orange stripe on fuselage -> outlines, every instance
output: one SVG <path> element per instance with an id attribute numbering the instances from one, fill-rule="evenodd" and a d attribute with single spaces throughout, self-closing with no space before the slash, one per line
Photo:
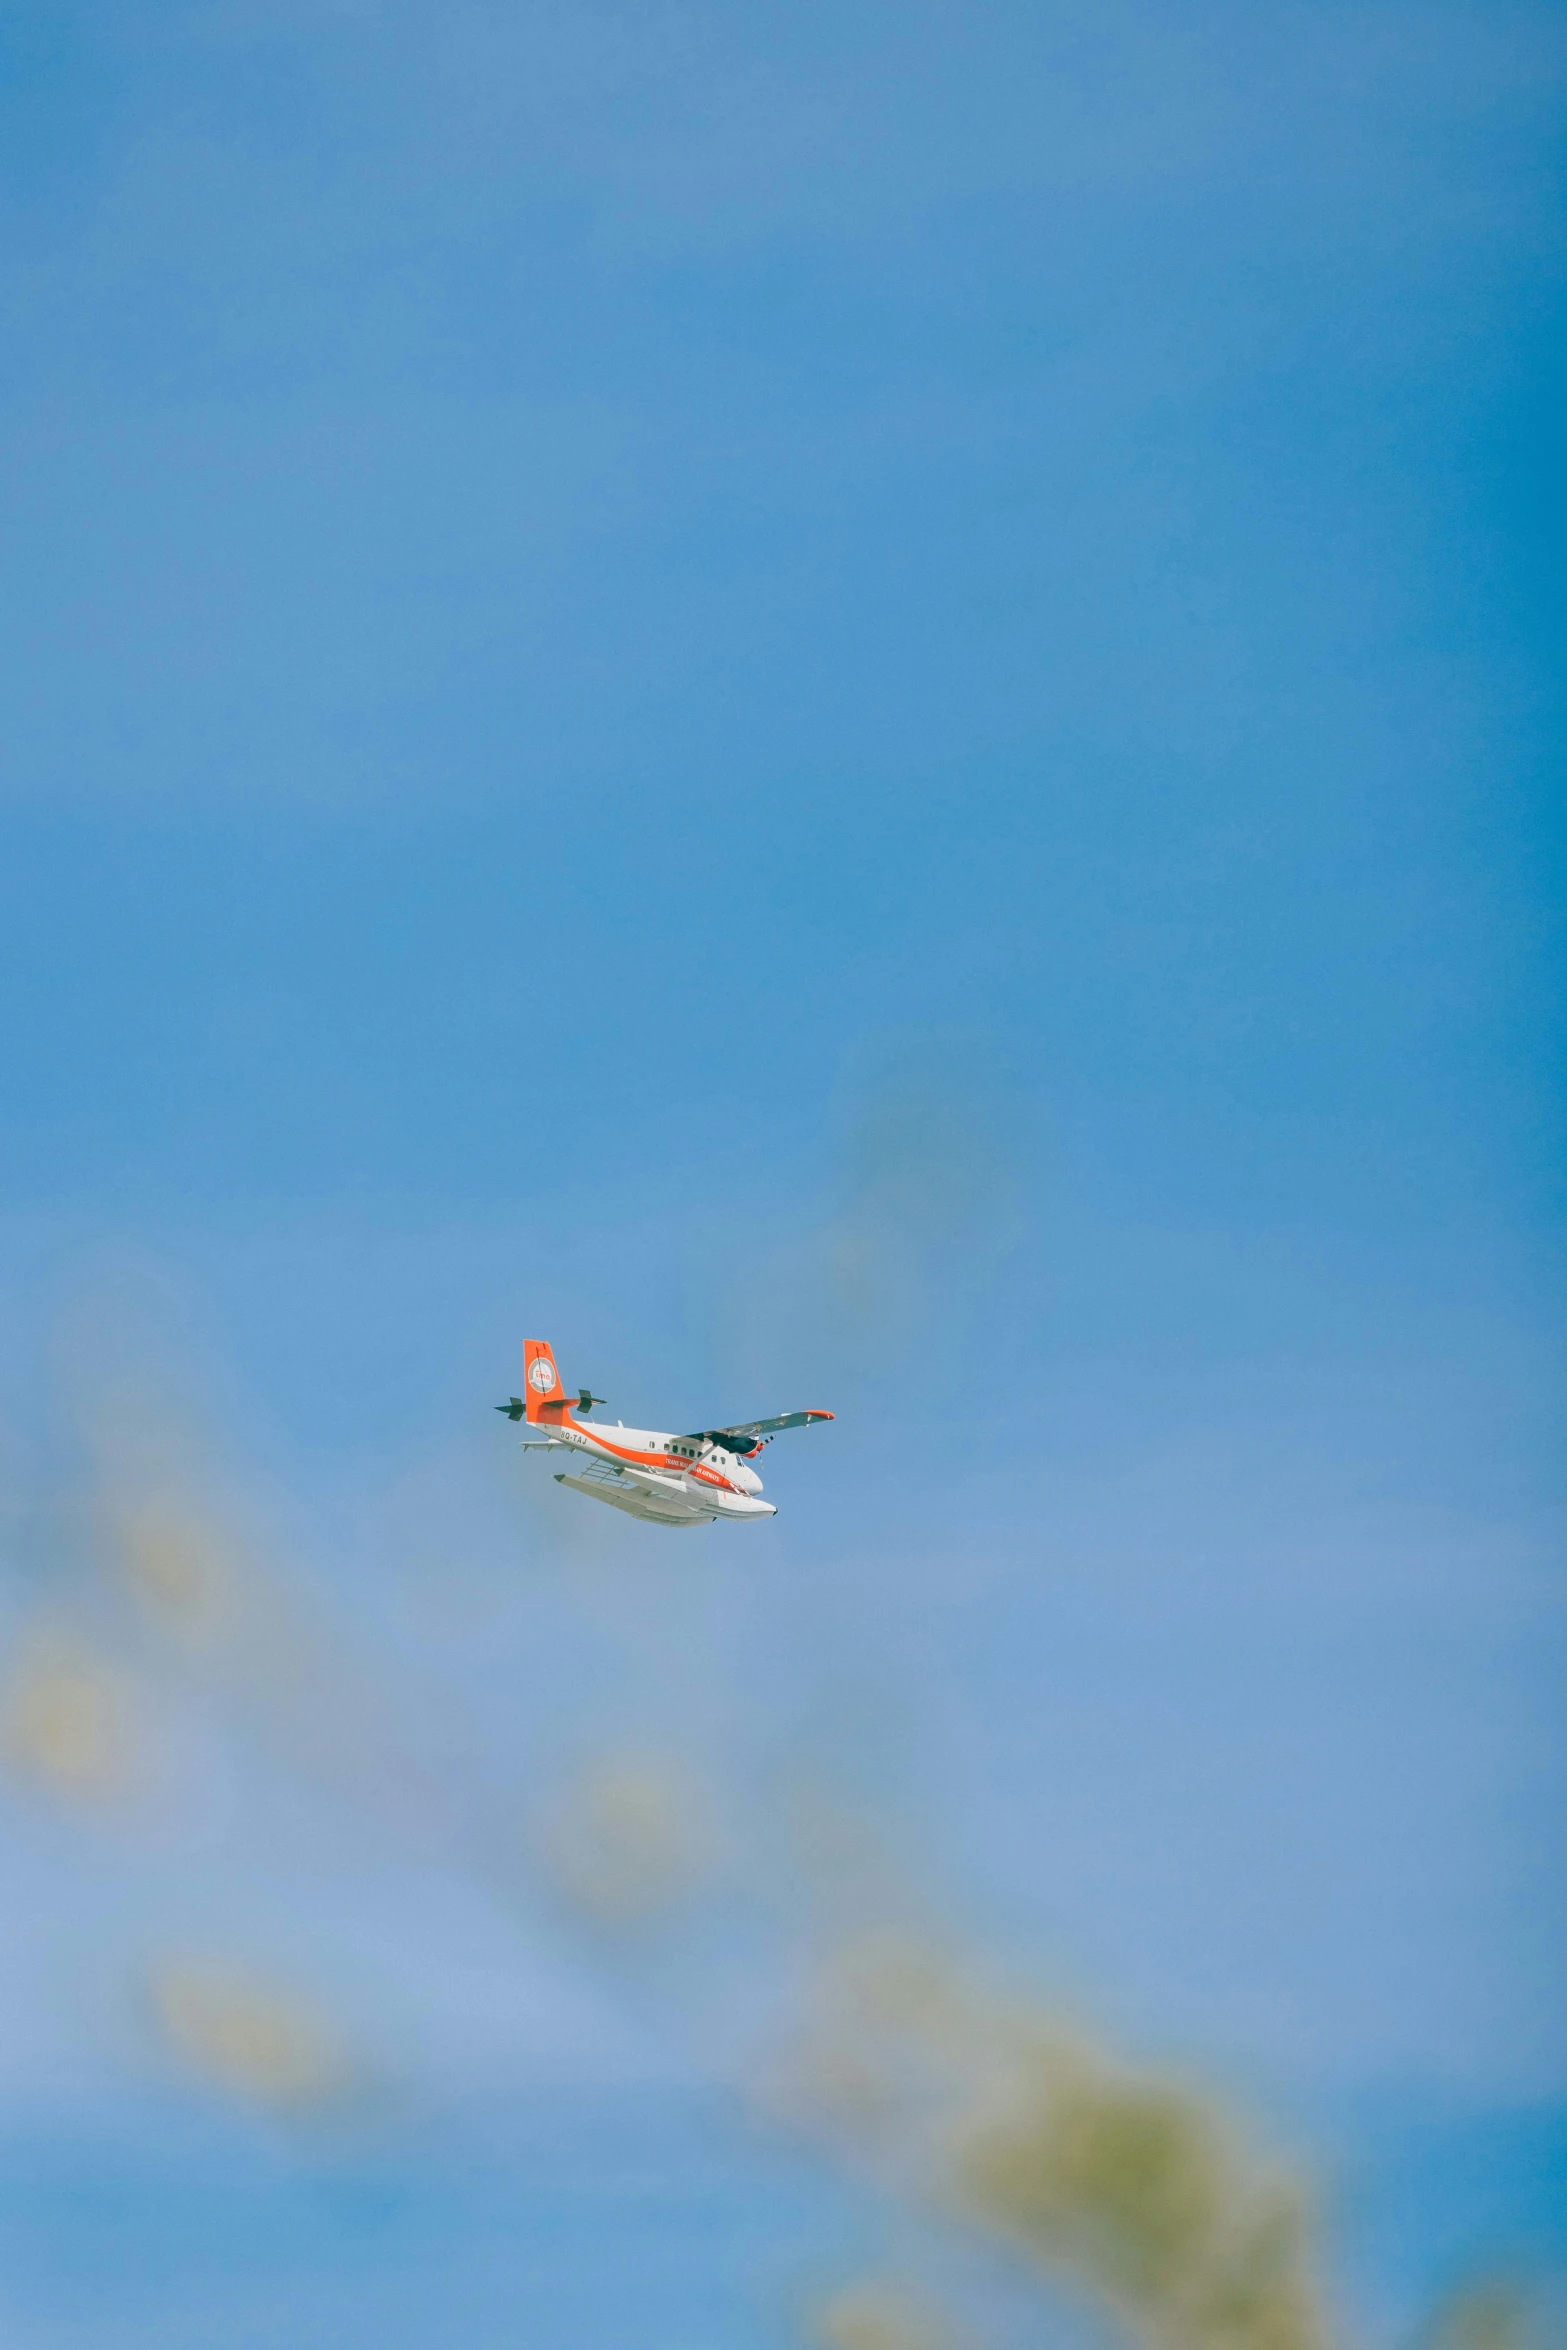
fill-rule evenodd
<path id="1" fill-rule="evenodd" d="M 720 1473 L 699 1462 L 677 1468 L 668 1455 L 639 1453 L 629 1448 L 615 1446 L 599 1431 L 587 1429 L 573 1419 L 567 1410 L 561 1424 L 568 1426 L 606 1454 L 628 1463 L 678 1475 L 685 1474 L 721 1486 L 726 1490 L 737 1493 L 741 1490 Z"/>

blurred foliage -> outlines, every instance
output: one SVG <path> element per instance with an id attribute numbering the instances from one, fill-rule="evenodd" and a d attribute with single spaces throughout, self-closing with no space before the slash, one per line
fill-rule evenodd
<path id="1" fill-rule="evenodd" d="M 597 1923 L 624 1926 L 648 1921 L 675 1908 L 709 1871 L 717 1850 L 717 1833 L 707 1793 L 679 1763 L 660 1755 L 612 1754 L 601 1757 L 574 1777 L 546 1816 L 541 1850 L 558 1890 Z"/>
<path id="2" fill-rule="evenodd" d="M 829 2297 L 815 2314 L 814 2331 L 822 2350 L 960 2350 L 960 2338 L 945 2315 L 926 2294 L 877 2280 L 851 2284 Z"/>
<path id="3" fill-rule="evenodd" d="M 342 2098 L 354 2082 L 355 2070 L 341 2032 L 315 2001 L 247 1966 L 195 1957 L 167 1957 L 150 1968 L 146 1988 L 153 2020 L 167 2048 L 184 2066 L 220 2090 L 263 2106 L 297 2112 Z"/>
<path id="4" fill-rule="evenodd" d="M 1160 2350 L 1324 2350 L 1330 2338 L 1317 2279 L 1318 2253 L 1302 2189 L 1250 2147 L 1220 2100 L 1204 2089 L 1125 2065 L 1034 2004 L 1001 1998 L 976 1971 L 918 1945 L 872 1939 L 841 1952 L 824 1967 L 807 2027 L 776 2080 L 789 2111 L 877 2161 L 884 2174 L 952 2214 L 1007 2238 L 1044 2271 L 1082 2286 L 1137 2337 Z"/>
<path id="5" fill-rule="evenodd" d="M 52 1629 L 37 1631 L 22 1645 L 0 1704 L 0 1748 L 11 1765 L 63 1796 L 98 1800 L 122 1791 L 135 1775 L 142 1751 L 140 1727 L 130 1679 L 116 1664 L 81 1645 L 66 1632 Z"/>
<path id="6" fill-rule="evenodd" d="M 1293 2186 L 1267 2178 L 1229 2137 L 1211 2102 L 1195 2091 L 1117 2072 L 1057 2043 L 1020 2057 L 1016 2111 L 1005 2119 L 978 2125 L 956 2156 L 955 2174 L 964 2198 L 984 2220 L 1006 2228 L 1042 2263 L 1077 2274 L 1125 2313 L 1151 2342 L 1213 2350 L 1316 2350 L 1327 2338 L 1311 2277 L 1312 2254 L 1304 2205 Z"/>

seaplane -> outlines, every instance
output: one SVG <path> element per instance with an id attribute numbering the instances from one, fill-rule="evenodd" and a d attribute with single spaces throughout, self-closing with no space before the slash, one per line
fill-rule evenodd
<path id="1" fill-rule="evenodd" d="M 775 1505 L 761 1499 L 762 1480 L 751 1465 L 779 1432 L 833 1420 L 834 1413 L 818 1409 L 789 1412 L 723 1428 L 678 1434 L 586 1423 L 594 1407 L 606 1401 L 585 1388 L 572 1392 L 563 1387 L 550 1344 L 542 1340 L 524 1341 L 523 1394 L 493 1408 L 529 1429 L 523 1449 L 569 1450 L 581 1465 L 555 1472 L 556 1482 L 644 1521 L 671 1527 L 767 1519 L 776 1515 Z"/>

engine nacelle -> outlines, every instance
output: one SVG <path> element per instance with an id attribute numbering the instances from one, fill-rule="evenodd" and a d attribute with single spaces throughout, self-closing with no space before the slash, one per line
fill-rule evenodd
<path id="1" fill-rule="evenodd" d="M 756 1495 L 763 1491 L 763 1483 L 758 1473 L 733 1454 L 716 1446 L 711 1457 L 714 1466 L 745 1494 Z"/>

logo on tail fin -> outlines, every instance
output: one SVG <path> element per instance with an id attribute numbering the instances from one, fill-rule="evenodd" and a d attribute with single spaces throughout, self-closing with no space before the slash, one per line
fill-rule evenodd
<path id="1" fill-rule="evenodd" d="M 534 1422 L 547 1415 L 551 1425 L 558 1425 L 566 1400 L 552 1350 L 548 1342 L 529 1339 L 524 1342 L 524 1382 L 527 1419 Z"/>

